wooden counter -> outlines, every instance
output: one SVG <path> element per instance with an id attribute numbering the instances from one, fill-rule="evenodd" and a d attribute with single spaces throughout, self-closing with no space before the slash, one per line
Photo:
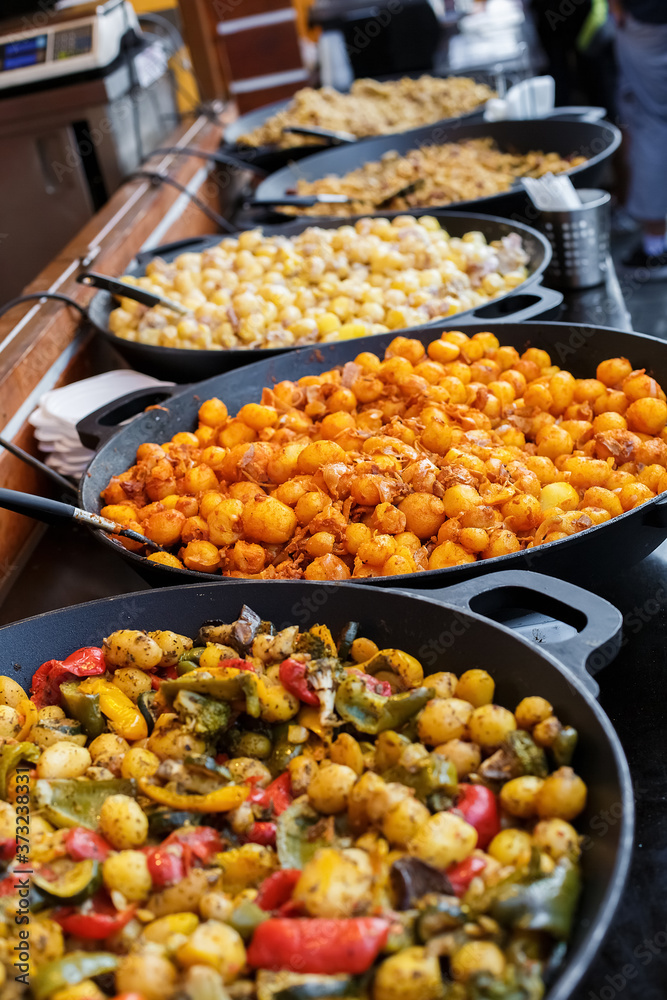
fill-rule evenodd
<path id="1" fill-rule="evenodd" d="M 64 293 L 85 306 L 95 293 L 76 282 L 77 275 L 89 268 L 119 276 L 141 247 L 217 231 L 214 223 L 183 194 L 165 182 L 157 186 L 148 179 L 134 179 L 123 185 L 81 231 L 24 291 L 46 291 Z M 77 311 L 68 305 L 49 300 L 18 306 L 0 319 L 0 434 L 34 454 L 38 454 L 27 419 L 44 391 L 95 373 L 94 336 Z M 207 161 L 173 154 L 152 156 L 143 169 L 168 174 L 212 208 L 219 208 L 219 190 Z M 21 554 L 25 551 L 37 526 L 29 519 L 0 510 L 0 597 L 21 565 Z M 226 110 L 179 125 L 165 145 L 215 150 L 220 142 L 224 125 L 231 121 L 235 112 Z M 53 494 L 48 481 L 0 448 L 0 486 L 33 493 Z"/>

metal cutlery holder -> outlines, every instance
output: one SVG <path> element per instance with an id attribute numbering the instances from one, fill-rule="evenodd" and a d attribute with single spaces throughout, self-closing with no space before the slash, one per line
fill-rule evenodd
<path id="1" fill-rule="evenodd" d="M 580 189 L 578 193 L 583 203 L 580 208 L 557 211 L 541 211 L 537 223 L 551 244 L 553 252 L 552 261 L 544 274 L 547 282 L 562 288 L 588 288 L 605 282 L 609 259 L 610 227 L 610 193 L 596 189 Z"/>

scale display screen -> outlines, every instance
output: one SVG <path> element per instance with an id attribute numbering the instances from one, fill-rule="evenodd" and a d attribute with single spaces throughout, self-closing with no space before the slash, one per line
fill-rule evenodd
<path id="1" fill-rule="evenodd" d="M 12 41 L 0 46 L 0 72 L 7 71 L 37 65 L 46 61 L 47 41 L 47 34 Z"/>
<path id="2" fill-rule="evenodd" d="M 92 25 L 88 24 L 76 28 L 59 30 L 55 34 L 53 59 L 60 60 L 82 55 L 89 53 L 92 49 L 93 33 Z"/>

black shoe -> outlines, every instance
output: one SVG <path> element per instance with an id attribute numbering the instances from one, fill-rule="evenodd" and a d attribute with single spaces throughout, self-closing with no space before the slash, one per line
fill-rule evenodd
<path id="1" fill-rule="evenodd" d="M 656 256 L 646 254 L 642 247 L 638 246 L 634 252 L 622 260 L 622 264 L 625 269 L 636 271 L 644 271 L 648 273 L 642 276 L 638 275 L 643 280 L 658 280 L 667 279 L 667 252 Z"/>

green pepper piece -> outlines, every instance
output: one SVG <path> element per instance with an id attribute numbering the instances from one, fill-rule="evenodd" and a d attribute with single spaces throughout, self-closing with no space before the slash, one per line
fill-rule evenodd
<path id="1" fill-rule="evenodd" d="M 235 929 L 246 942 L 249 941 L 257 927 L 262 923 L 269 919 L 271 915 L 260 907 L 253 901 L 249 899 L 243 899 L 232 911 L 227 921 L 233 929 Z"/>
<path id="2" fill-rule="evenodd" d="M 544 778 L 548 775 L 549 771 L 545 751 L 536 744 L 528 732 L 521 729 L 508 733 L 505 743 L 510 752 L 516 757 L 524 775 L 533 775 Z"/>
<path id="3" fill-rule="evenodd" d="M 176 665 L 177 674 L 181 676 L 195 669 L 199 664 L 201 655 L 205 650 L 207 646 L 194 646 L 189 650 L 182 654 Z"/>
<path id="4" fill-rule="evenodd" d="M 170 704 L 181 691 L 191 692 L 211 697 L 225 701 L 235 701 L 243 698 L 245 692 L 242 685 L 242 678 L 245 674 L 241 673 L 233 677 L 224 678 L 212 675 L 197 674 L 190 676 L 186 674 L 176 679 L 164 681 L 160 684 L 160 692 Z"/>
<path id="5" fill-rule="evenodd" d="M 415 790 L 416 796 L 424 803 L 436 793 L 442 793 L 449 797 L 455 796 L 458 789 L 458 782 L 456 769 L 453 763 L 438 754 L 431 754 L 419 760 L 409 769 L 397 764 L 381 775 L 386 782 L 398 782 Z"/>
<path id="6" fill-rule="evenodd" d="M 558 767 L 570 765 L 577 744 L 578 738 L 577 730 L 572 727 L 568 726 L 562 728 L 550 748 L 557 766 Z"/>
<path id="7" fill-rule="evenodd" d="M 68 715 L 80 723 L 88 737 L 92 740 L 106 731 L 106 722 L 101 713 L 99 694 L 86 694 L 81 692 L 77 683 L 73 682 L 67 682 L 60 685 L 60 690 Z"/>
<path id="8" fill-rule="evenodd" d="M 349 621 L 342 628 L 337 637 L 336 642 L 338 657 L 341 662 L 345 662 L 349 657 L 351 646 L 357 636 L 360 625 L 359 622 Z"/>
<path id="9" fill-rule="evenodd" d="M 68 954 L 62 958 L 42 966 L 31 982 L 31 989 L 34 1000 L 46 1000 L 56 992 L 67 988 L 98 975 L 115 971 L 119 960 L 118 956 L 103 952 L 75 952 Z"/>
<path id="10" fill-rule="evenodd" d="M 451 931 L 464 925 L 469 918 L 469 912 L 466 906 L 453 895 L 446 895 L 430 894 L 423 898 L 419 911 L 416 928 L 418 938 L 420 943 L 426 943 L 432 938 Z"/>
<path id="11" fill-rule="evenodd" d="M 7 781 L 10 774 L 19 764 L 23 760 L 34 763 L 39 759 L 40 750 L 34 743 L 26 742 L 4 745 L 0 750 L 0 799 L 7 800 Z"/>
<path id="12" fill-rule="evenodd" d="M 362 680 L 352 675 L 340 685 L 336 693 L 335 706 L 339 715 L 359 731 L 375 735 L 388 729 L 399 729 L 427 703 L 435 694 L 433 689 L 422 687 L 388 697 L 369 691 Z"/>
<path id="13" fill-rule="evenodd" d="M 500 884 L 494 894 L 489 912 L 491 916 L 503 925 L 519 929 L 544 931 L 561 940 L 566 940 L 570 933 L 581 890 L 581 879 L 578 866 L 563 858 L 549 874 L 543 877 L 515 882 L 507 881 Z"/>
<path id="14" fill-rule="evenodd" d="M 270 771 L 273 777 L 276 777 L 286 769 L 290 760 L 302 753 L 303 749 L 303 745 L 290 742 L 288 737 L 289 731 L 289 723 L 284 723 L 273 727 L 273 748 L 269 757 L 266 761 L 266 765 Z"/>
<path id="15" fill-rule="evenodd" d="M 98 826 L 100 813 L 103 802 L 111 795 L 120 794 L 136 797 L 137 786 L 134 779 L 112 779 L 99 781 L 88 779 L 39 779 L 35 784 L 34 794 L 35 802 L 47 820 L 58 828 L 82 826 L 95 831 Z"/>
<path id="16" fill-rule="evenodd" d="M 33 875 L 33 884 L 50 899 L 52 904 L 66 900 L 69 905 L 79 904 L 95 894 L 102 884 L 102 867 L 98 860 L 87 859 L 78 862 L 56 879 L 48 879 L 37 873 Z"/>
<path id="17" fill-rule="evenodd" d="M 333 975 L 296 973 L 285 970 L 275 972 L 267 970 L 258 970 L 256 978 L 257 996 L 259 1000 L 325 1000 L 336 997 L 350 997 L 361 996 L 356 991 L 359 985 L 359 978 L 343 974 Z"/>
<path id="18" fill-rule="evenodd" d="M 287 869 L 301 869 L 314 855 L 317 850 L 323 847 L 340 846 L 341 841 L 336 835 L 333 818 L 323 817 L 310 806 L 306 795 L 295 800 L 277 819 L 276 848 L 281 867 Z"/>

